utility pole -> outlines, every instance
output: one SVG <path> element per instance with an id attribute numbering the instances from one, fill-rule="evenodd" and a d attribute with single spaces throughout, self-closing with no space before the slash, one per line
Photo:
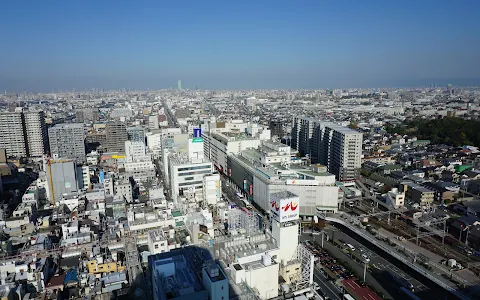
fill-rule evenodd
<path id="1" fill-rule="evenodd" d="M 465 246 L 468 246 L 468 237 L 470 229 L 470 224 L 468 227 L 467 225 L 467 230 L 465 242 Z"/>
<path id="2" fill-rule="evenodd" d="M 364 262 L 364 267 L 363 278 L 363 282 L 366 283 L 366 274 L 367 266 L 367 262 Z"/>

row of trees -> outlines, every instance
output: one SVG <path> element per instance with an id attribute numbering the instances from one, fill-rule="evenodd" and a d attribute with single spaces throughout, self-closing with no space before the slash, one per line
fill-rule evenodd
<path id="1" fill-rule="evenodd" d="M 428 139 L 434 144 L 445 144 L 453 146 L 471 145 L 476 146 L 480 145 L 480 122 L 472 120 L 466 120 L 454 117 L 443 117 L 445 118 L 429 120 L 417 118 L 415 119 L 407 120 L 402 124 L 398 126 L 387 126 L 386 131 L 392 134 L 397 133 L 403 135 L 407 135 L 416 136 L 420 139 Z"/>

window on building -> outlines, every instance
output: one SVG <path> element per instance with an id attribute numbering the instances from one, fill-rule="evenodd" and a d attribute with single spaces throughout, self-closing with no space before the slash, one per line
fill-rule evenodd
<path id="1" fill-rule="evenodd" d="M 159 247 L 159 245 L 157 244 L 155 244 L 155 249 L 158 249 Z"/>

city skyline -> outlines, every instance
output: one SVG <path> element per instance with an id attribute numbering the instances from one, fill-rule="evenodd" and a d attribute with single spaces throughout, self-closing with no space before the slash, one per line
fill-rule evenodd
<path id="1" fill-rule="evenodd" d="M 151 1 L 133 5 L 128 2 L 97 2 L 67 3 L 54 1 L 46 3 L 29 3 L 28 7 L 18 3 L 7 3 L 3 5 L 6 12 L 0 32 L 6 42 L 0 50 L 0 90 L 44 92 L 63 90 L 96 88 L 105 89 L 157 89 L 175 87 L 178 79 L 182 79 L 182 88 L 221 89 L 293 89 L 391 87 L 411 87 L 452 84 L 456 86 L 480 85 L 480 28 L 476 17 L 480 4 L 473 1 L 462 1 L 454 5 L 446 1 L 432 1 L 392 3 L 372 2 L 359 4 L 352 1 L 344 1 L 340 3 L 308 1 L 300 5 L 286 1 L 227 3 L 214 1 L 200 4 L 191 1 L 187 5 L 178 3 L 158 4 Z"/>

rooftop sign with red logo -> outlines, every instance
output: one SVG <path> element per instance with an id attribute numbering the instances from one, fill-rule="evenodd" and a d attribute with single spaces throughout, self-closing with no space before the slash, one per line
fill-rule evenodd
<path id="1" fill-rule="evenodd" d="M 271 208 L 270 209 L 272 213 L 273 218 L 279 222 L 286 222 L 296 220 L 299 218 L 299 197 L 292 193 L 286 194 L 283 192 L 275 193 L 271 194 L 270 204 Z"/>

